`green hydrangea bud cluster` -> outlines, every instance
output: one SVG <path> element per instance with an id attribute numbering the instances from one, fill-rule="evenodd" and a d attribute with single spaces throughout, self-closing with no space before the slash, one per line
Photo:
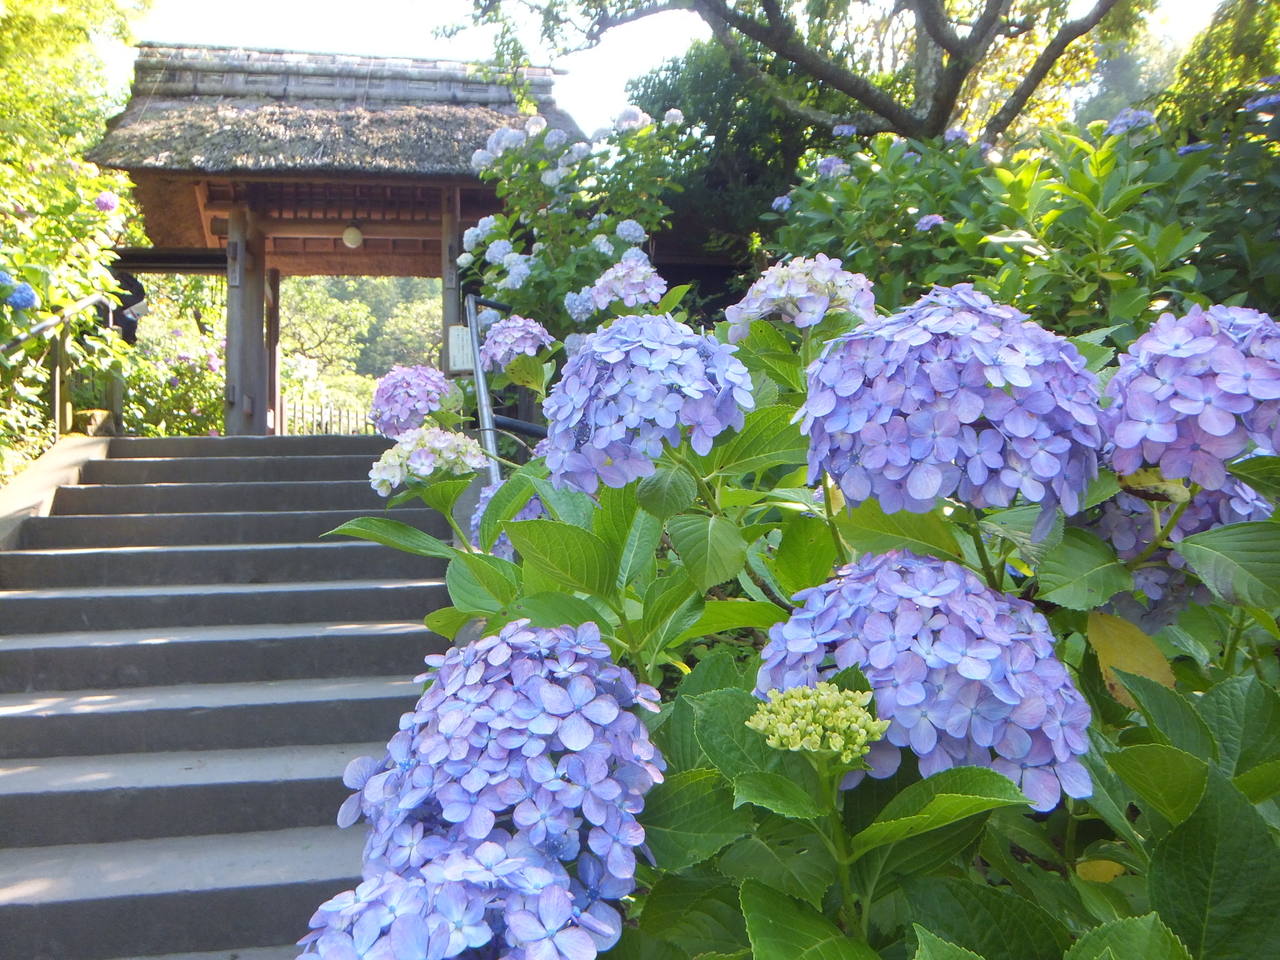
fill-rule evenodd
<path id="1" fill-rule="evenodd" d="M 767 744 L 773 748 L 836 756 L 844 765 L 853 765 L 868 752 L 871 743 L 882 738 L 890 721 L 875 720 L 868 708 L 871 692 L 843 690 L 831 683 L 820 682 L 812 686 L 799 686 L 782 691 L 769 690 L 769 703 L 762 704 L 747 722 L 747 726 L 765 735 Z"/>

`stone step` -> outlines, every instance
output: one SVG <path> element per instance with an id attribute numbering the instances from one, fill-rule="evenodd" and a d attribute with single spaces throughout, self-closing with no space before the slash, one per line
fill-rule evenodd
<path id="1" fill-rule="evenodd" d="M 254 947 L 250 948 L 236 947 L 206 952 L 157 955 L 149 955 L 145 957 L 132 956 L 127 958 L 117 958 L 117 960 L 296 960 L 301 950 L 294 942 L 284 945 L 269 947 Z"/>
<path id="2" fill-rule="evenodd" d="M 332 510 L 351 510 L 382 511 L 386 505 L 386 499 L 378 495 L 365 480 L 345 481 L 254 482 L 236 483 L 184 483 L 73 485 L 59 487 L 54 497 L 51 512 L 55 515 L 216 512 Z"/>
<path id="3" fill-rule="evenodd" d="M 153 627 L 339 621 L 421 620 L 428 612 L 446 602 L 443 584 L 438 579 L 317 581 L 280 584 L 207 584 L 0 591 L 3 635 Z"/>
<path id="4" fill-rule="evenodd" d="M 413 706 L 422 686 L 403 676 L 287 680 L 212 684 L 186 684 L 118 689 L 0 694 L 0 758 L 91 756 L 108 754 L 231 749 L 385 740 L 395 729 L 399 716 Z"/>
<path id="5" fill-rule="evenodd" d="M 385 742 L 73 757 L 0 760 L 0 849 L 80 843 L 90 844 L 172 836 L 225 834 L 333 824 L 340 804 L 351 791 L 340 782 L 348 761 L 360 756 L 383 756 Z"/>
<path id="6" fill-rule="evenodd" d="M 0 851 L 0 928 L 5 960 L 101 960 L 112 957 L 140 958 L 174 951 L 203 952 L 285 944 L 306 934 L 308 917 L 329 897 L 358 883 L 364 832 L 359 827 L 343 831 L 331 826 L 213 836 L 193 836 L 19 849 Z"/>
<path id="7" fill-rule="evenodd" d="M 87 484 L 125 484 L 191 482 L 367 480 L 373 457 L 358 455 L 152 458 L 136 458 L 89 460 L 82 469 L 81 482 Z"/>
<path id="8" fill-rule="evenodd" d="M 254 436 L 214 437 L 117 438 L 110 441 L 109 458 L 130 458 L 308 456 L 359 455 L 375 458 L 391 445 L 391 440 L 375 435 L 313 435 L 305 436 L 260 437 Z"/>
<path id="9" fill-rule="evenodd" d="M 350 622 L 180 627 L 17 635 L 0 637 L 0 693 L 118 688 L 185 683 L 219 683 L 351 676 L 364 674 L 413 676 L 422 671 L 424 655 L 444 651 L 448 642 L 423 627 L 420 621 L 354 623 Z"/>
<path id="10" fill-rule="evenodd" d="M 218 583 L 236 584 L 331 580 L 353 577 L 402 579 L 443 576 L 444 562 L 395 550 L 378 544 L 336 538 L 320 543 L 213 545 L 194 547 L 159 546 L 38 550 L 0 552 L 0 589 L 36 589 L 49 586 L 70 587 Z"/>
<path id="11" fill-rule="evenodd" d="M 34 517 L 26 520 L 21 530 L 21 546 L 26 549 L 77 547 L 302 542 L 312 540 L 350 520 L 366 516 L 384 515 L 384 511 L 363 509 L 312 511 L 294 509 L 269 512 L 189 513 Z M 394 519 L 413 525 L 446 539 L 450 536 L 444 518 L 432 510 L 406 505 L 394 509 Z"/>

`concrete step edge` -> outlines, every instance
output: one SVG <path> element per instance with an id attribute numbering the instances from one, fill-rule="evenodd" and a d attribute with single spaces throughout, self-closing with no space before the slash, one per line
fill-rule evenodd
<path id="1" fill-rule="evenodd" d="M 329 636 L 365 637 L 389 634 L 433 634 L 419 621 L 388 620 L 352 623 L 331 621 L 278 624 L 253 624 L 209 626 L 154 627 L 116 630 L 72 631 L 42 634 L 23 634 L 0 636 L 0 653 L 19 650 L 91 647 L 111 647 L 128 648 L 136 645 L 163 644 L 169 645 L 189 643 L 317 638 Z"/>
<path id="2" fill-rule="evenodd" d="M 400 579 L 309 581 L 243 584 L 176 584 L 86 588 L 74 587 L 37 590 L 0 590 L 0 603 L 24 600 L 66 600 L 110 597 L 189 596 L 194 593 L 240 595 L 251 594 L 394 589 L 414 589 L 444 586 L 444 580 L 439 578 Z"/>

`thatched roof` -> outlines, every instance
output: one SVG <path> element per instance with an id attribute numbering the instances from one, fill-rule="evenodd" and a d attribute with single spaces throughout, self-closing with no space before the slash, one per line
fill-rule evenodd
<path id="1" fill-rule="evenodd" d="M 468 64 L 210 47 L 142 44 L 127 110 L 112 121 L 105 138 L 87 157 L 100 165 L 124 170 L 219 174 L 242 173 L 361 173 L 430 176 L 470 176 L 469 158 L 496 128 L 523 123 L 507 87 L 484 78 L 480 68 Z M 550 99 L 550 71 L 532 71 L 527 79 L 538 106 L 551 125 L 581 135 L 573 123 Z"/>

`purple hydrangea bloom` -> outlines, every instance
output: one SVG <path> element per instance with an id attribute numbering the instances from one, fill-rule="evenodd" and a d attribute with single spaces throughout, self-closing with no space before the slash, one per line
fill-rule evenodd
<path id="1" fill-rule="evenodd" d="M 871 282 L 863 275 L 842 270 L 842 261 L 819 253 L 812 259 L 797 257 L 788 262 L 780 262 L 767 269 L 751 287 L 742 301 L 725 309 L 725 317 L 731 324 L 728 335 L 730 342 L 737 342 L 747 336 L 752 321 L 775 314 L 799 328 L 815 326 L 831 311 L 849 312 L 865 322 L 875 318 L 875 305 Z"/>
<path id="2" fill-rule="evenodd" d="M 787 212 L 791 207 L 793 203 L 792 197 L 788 194 L 784 194 L 774 198 L 771 204 L 771 209 L 776 212 L 781 213 Z"/>
<path id="3" fill-rule="evenodd" d="M 362 884 L 323 903 L 311 919 L 312 932 L 300 941 L 310 953 L 335 960 L 365 957 L 386 960 L 462 957 L 520 960 L 590 960 L 616 943 L 623 923 L 615 904 L 634 890 L 635 852 L 644 843 L 644 831 L 636 819 L 653 784 L 661 782 L 664 763 L 632 708 L 656 709 L 656 693 L 613 662 L 595 624 L 540 629 L 518 620 L 494 635 L 428 659 L 431 683 L 413 710 L 403 716 L 382 760 L 359 758 L 348 766 L 343 781 L 356 792 L 342 805 L 338 824 L 348 827 L 362 817 L 369 823 Z"/>
<path id="4" fill-rule="evenodd" d="M 971 136 L 968 131 L 961 128 L 956 127 L 947 129 L 943 136 L 945 144 L 959 143 L 963 145 L 968 145 L 971 141 Z"/>
<path id="5" fill-rule="evenodd" d="M 816 169 L 818 177 L 835 177 L 847 175 L 851 169 L 849 163 L 840 157 L 832 155 L 824 157 L 817 162 Z"/>
<path id="6" fill-rule="evenodd" d="M 1280 104 L 1280 93 L 1266 93 L 1252 98 L 1245 102 L 1244 107 L 1247 110 L 1260 111 L 1267 110 Z"/>
<path id="7" fill-rule="evenodd" d="M 482 488 L 476 505 L 470 519 L 468 531 L 472 544 L 480 547 L 480 527 L 485 512 L 494 495 L 506 481 L 488 485 Z M 546 513 L 540 498 L 534 496 L 511 518 L 516 521 L 538 519 L 544 517 Z M 501 532 L 490 551 L 491 555 L 513 562 L 515 553 L 514 548 L 506 534 Z"/>
<path id="8" fill-rule="evenodd" d="M 832 129 L 832 135 L 838 137 L 854 137 L 857 133 L 857 127 L 853 124 L 835 124 Z"/>
<path id="9" fill-rule="evenodd" d="M 1173 622 L 1191 601 L 1207 603 L 1213 599 L 1204 587 L 1192 588 L 1185 572 L 1186 562 L 1180 553 L 1164 548 L 1156 550 L 1133 571 L 1135 591 L 1113 598 L 1109 605 L 1114 612 L 1132 620 L 1150 634 Z M 1096 516 L 1083 526 L 1112 545 L 1121 559 L 1127 561 L 1139 556 L 1149 547 L 1157 525 L 1163 529 L 1176 507 L 1173 503 L 1148 501 L 1128 492 L 1122 492 L 1101 505 Z M 1226 490 L 1200 490 L 1193 495 L 1167 538 L 1173 542 L 1230 523 L 1266 520 L 1273 513 L 1272 507 L 1251 488 L 1234 479 Z"/>
<path id="10" fill-rule="evenodd" d="M 370 419 L 378 431 L 388 438 L 395 439 L 407 431 L 422 427 L 428 415 L 441 408 L 445 398 L 452 390 L 451 384 L 442 372 L 430 366 L 396 366 L 379 380 L 374 393 Z"/>
<path id="11" fill-rule="evenodd" d="M 563 301 L 565 309 L 573 323 L 581 325 L 590 320 L 595 311 L 594 301 L 591 295 L 591 287 L 586 287 L 578 291 L 566 293 Z"/>
<path id="12" fill-rule="evenodd" d="M 1112 119 L 1105 131 L 1106 136 L 1121 135 L 1138 129 L 1142 129 L 1155 123 L 1155 116 L 1151 111 L 1131 108 L 1124 108 Z"/>
<path id="13" fill-rule="evenodd" d="M 552 344 L 555 340 L 546 329 L 536 321 L 513 314 L 494 323 L 488 330 L 480 351 L 483 370 L 487 371 L 504 368 L 519 355 L 536 356 L 539 350 Z"/>
<path id="14" fill-rule="evenodd" d="M 39 303 L 39 298 L 32 286 L 26 282 L 18 282 L 5 301 L 11 307 L 18 310 L 34 309 Z"/>
<path id="15" fill-rule="evenodd" d="M 629 307 L 650 303 L 658 303 L 667 289 L 667 284 L 654 268 L 642 251 L 632 247 L 618 262 L 603 273 L 588 291 L 597 309 L 603 309 L 618 301 Z"/>
<path id="16" fill-rule="evenodd" d="M 753 407 L 751 376 L 734 354 L 735 348 L 697 332 L 667 315 L 659 316 L 625 316 L 587 336 L 576 354 L 568 361 L 542 407 L 548 423 L 546 458 L 553 484 L 593 493 L 600 484 L 621 488 L 634 479 L 652 474 L 665 442 L 677 446 L 688 427 L 691 445 L 700 455 L 708 452 L 714 438 L 726 429 L 741 429 L 745 412 Z"/>
<path id="17" fill-rule="evenodd" d="M 1096 472 L 1102 444 L 1098 382 L 1074 345 L 1030 322 L 1017 309 L 997 304 L 967 284 L 937 288 L 891 317 L 876 319 L 830 342 L 808 369 L 808 395 L 800 410 L 803 433 L 809 437 L 809 474 L 811 484 L 826 470 L 838 483 L 853 506 L 875 497 L 887 514 L 903 510 L 926 512 L 950 496 L 977 508 L 1008 507 L 1018 493 L 1028 502 L 1044 504 L 1048 518 L 1056 505 L 1073 515 Z"/>
<path id="18" fill-rule="evenodd" d="M 889 777 L 899 766 L 903 746 L 915 753 L 924 777 L 957 765 L 989 766 L 1017 783 L 1038 811 L 1053 809 L 1062 793 L 1085 798 L 1093 792 L 1089 775 L 1077 758 L 1088 750 L 1089 707 L 1054 652 L 1053 638 L 1045 619 L 1026 601 L 990 589 L 965 566 L 896 550 L 884 555 L 866 555 L 826 583 L 797 593 L 792 618 L 771 628 L 757 680 L 756 693 L 813 684 L 853 665 L 861 669 L 871 684 L 878 719 L 891 721 L 884 740 L 873 745 L 867 757 L 873 777 Z M 845 786 L 862 778 L 855 772 Z"/>
<path id="19" fill-rule="evenodd" d="M 94 202 L 96 208 L 100 211 L 106 213 L 113 212 L 118 209 L 120 202 L 120 197 L 111 191 L 102 191 L 95 197 Z"/>
<path id="20" fill-rule="evenodd" d="M 1213 145 L 1206 142 L 1196 142 L 1179 147 L 1176 152 L 1180 156 L 1184 156 L 1203 151 L 1212 149 Z"/>
<path id="21" fill-rule="evenodd" d="M 1166 313 L 1120 357 L 1119 368 L 1105 391 L 1113 402 L 1104 414 L 1104 424 L 1114 443 L 1110 461 L 1117 472 L 1128 475 L 1146 466 L 1157 466 L 1166 479 L 1186 478 L 1208 490 L 1228 489 L 1232 481 L 1225 464 L 1252 448 L 1269 454 L 1280 446 L 1280 326 L 1268 315 L 1242 307 L 1211 306 L 1207 311 L 1195 305 L 1183 318 Z"/>
<path id="22" fill-rule="evenodd" d="M 922 232 L 926 232 L 940 225 L 945 222 L 945 218 L 938 214 L 928 214 L 919 218 L 914 226 L 916 230 Z"/>

